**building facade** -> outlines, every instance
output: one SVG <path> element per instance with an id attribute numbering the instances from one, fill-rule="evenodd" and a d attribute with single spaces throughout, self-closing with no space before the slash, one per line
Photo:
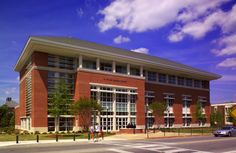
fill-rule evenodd
<path id="1" fill-rule="evenodd" d="M 221 103 L 215 104 L 211 104 L 211 112 L 218 112 L 222 115 L 223 119 L 223 125 L 233 125 L 232 118 L 231 118 L 229 113 L 232 108 L 235 107 L 236 107 L 236 102 L 229 102 L 227 103 Z"/>
<path id="2" fill-rule="evenodd" d="M 30 37 L 15 67 L 15 71 L 20 72 L 20 103 L 16 110 L 16 128 L 24 130 L 46 132 L 55 130 L 55 121 L 54 117 L 49 115 L 48 110 L 50 110 L 49 95 L 55 89 L 55 85 L 59 79 L 64 79 L 67 84 L 71 87 L 68 91 L 75 101 L 82 97 L 92 98 L 98 101 L 105 109 L 97 116 L 96 120 L 103 128 L 103 130 L 117 131 L 121 128 L 125 128 L 128 123 L 136 124 L 136 128 L 144 129 L 146 125 L 153 128 L 154 117 L 150 111 L 146 111 L 146 106 L 152 102 L 165 101 L 167 105 L 167 109 L 161 123 L 158 123 L 163 127 L 182 127 L 209 126 L 210 121 L 209 117 L 210 113 L 210 101 L 209 97 L 210 91 L 209 85 L 210 81 L 221 77 L 215 74 L 196 69 L 179 63 L 156 57 L 103 45 L 72 38 L 54 37 Z M 68 114 L 63 114 L 60 119 L 59 130 L 80 130 L 80 122 L 74 115 Z M 206 117 L 200 124 L 194 115 L 198 101 Z"/>

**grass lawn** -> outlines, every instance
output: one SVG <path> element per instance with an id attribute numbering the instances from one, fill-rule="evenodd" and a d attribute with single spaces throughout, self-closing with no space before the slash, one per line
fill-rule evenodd
<path id="1" fill-rule="evenodd" d="M 0 134 L 0 142 L 3 141 L 15 141 L 16 139 L 16 135 L 14 134 Z M 31 134 L 19 134 L 19 141 L 33 140 L 37 141 L 36 140 L 37 135 Z M 54 140 L 56 139 L 56 135 L 54 134 L 39 134 L 39 140 Z M 58 134 L 59 141 L 61 139 L 69 139 L 73 140 L 73 138 L 74 134 Z M 86 133 L 78 133 L 80 134 L 76 134 L 76 139 L 88 139 L 88 134 Z M 104 132 L 104 137 L 107 136 L 114 135 L 110 133 L 106 134 Z"/>

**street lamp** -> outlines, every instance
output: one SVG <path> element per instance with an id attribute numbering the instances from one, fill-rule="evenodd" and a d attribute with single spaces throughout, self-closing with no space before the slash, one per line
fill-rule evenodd
<path id="1" fill-rule="evenodd" d="M 108 111 L 109 107 L 107 105 L 106 108 L 106 116 L 107 114 L 106 119 L 106 132 L 108 135 Z"/>
<path id="2" fill-rule="evenodd" d="M 148 103 L 146 103 L 146 108 L 145 106 L 146 110 L 145 109 L 146 113 L 146 117 L 145 115 L 146 121 L 146 130 L 147 138 L 149 138 L 148 129 Z"/>

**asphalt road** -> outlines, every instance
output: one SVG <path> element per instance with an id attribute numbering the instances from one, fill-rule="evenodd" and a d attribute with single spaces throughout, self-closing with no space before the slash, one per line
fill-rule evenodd
<path id="1" fill-rule="evenodd" d="M 163 138 L 143 140 L 109 141 L 103 141 L 94 143 L 92 142 L 71 142 L 44 144 L 19 145 L 9 146 L 0 148 L 0 153 L 100 153 L 98 152 L 107 153 L 143 153 L 148 152 L 146 153 L 158 152 L 163 153 L 161 152 L 172 153 L 176 152 L 183 153 L 207 153 L 211 152 L 216 153 L 236 153 L 236 137 L 219 137 L 205 136 L 203 137 L 197 137 L 175 138 Z"/>

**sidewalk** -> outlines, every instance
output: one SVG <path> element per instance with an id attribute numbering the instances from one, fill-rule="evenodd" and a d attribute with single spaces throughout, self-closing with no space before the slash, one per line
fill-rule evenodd
<path id="1" fill-rule="evenodd" d="M 196 136 L 202 136 L 199 134 L 192 134 L 192 135 L 189 133 L 182 133 L 179 135 L 178 133 L 168 132 L 164 133 L 159 131 L 159 132 L 154 133 L 142 134 L 118 134 L 106 137 L 103 138 L 105 139 L 98 142 L 108 141 L 123 140 L 138 140 L 145 139 L 150 138 L 148 139 L 159 138 L 168 138 L 179 137 Z M 17 145 L 16 141 L 10 141 L 0 142 L 0 147 L 7 146 L 18 145 L 33 144 L 42 144 L 55 143 L 63 143 L 67 142 L 76 143 L 80 142 L 87 143 L 93 142 L 86 139 L 76 139 L 74 142 L 73 139 L 59 139 L 58 142 L 55 141 L 57 140 L 39 140 L 39 143 L 36 142 L 36 140 L 26 141 L 19 141 L 19 142 Z"/>

